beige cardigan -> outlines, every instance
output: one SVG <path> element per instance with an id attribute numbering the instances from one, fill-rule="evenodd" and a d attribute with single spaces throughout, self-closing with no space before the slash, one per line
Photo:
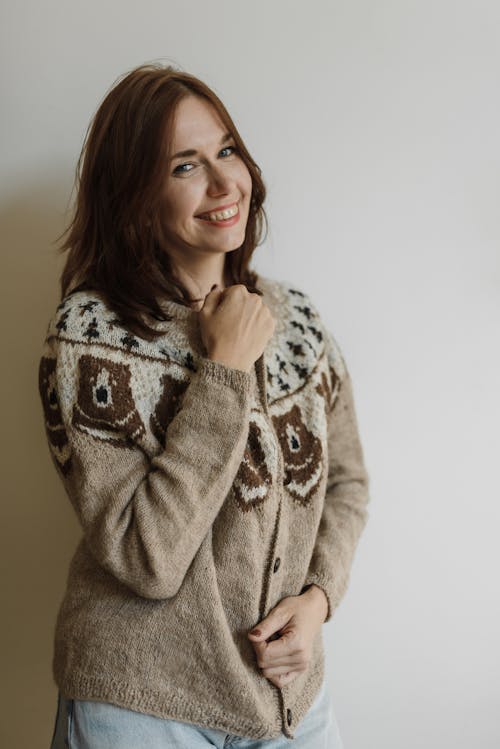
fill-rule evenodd
<path id="1" fill-rule="evenodd" d="M 258 285 L 277 322 L 273 337 L 250 373 L 205 358 L 196 311 L 170 301 L 163 303 L 170 320 L 157 323 L 163 335 L 153 343 L 129 334 L 97 292 L 77 292 L 63 300 L 50 323 L 40 363 L 39 382 L 51 455 L 82 528 L 82 537 L 70 565 L 65 594 L 57 617 L 53 671 L 55 681 L 64 697 L 106 701 L 140 712 L 197 724 L 256 739 L 294 736 L 294 730 L 316 697 L 324 676 L 324 655 L 321 629 L 315 639 L 311 666 L 288 685 L 278 688 L 260 672 L 248 633 L 284 596 L 299 595 L 306 584 L 316 583 L 328 597 L 328 621 L 344 595 L 357 542 L 367 518 L 368 479 L 357 429 L 350 376 L 338 345 L 323 323 L 309 298 L 295 286 L 260 277 Z"/>

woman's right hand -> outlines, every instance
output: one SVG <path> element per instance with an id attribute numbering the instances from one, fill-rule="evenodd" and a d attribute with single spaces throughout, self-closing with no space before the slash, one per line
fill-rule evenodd
<path id="1" fill-rule="evenodd" d="M 208 293 L 199 312 L 199 321 L 202 340 L 207 352 L 207 357 L 231 367 L 249 372 L 254 363 L 262 354 L 275 329 L 276 322 L 260 295 L 248 291 L 244 284 L 236 284 L 223 289 L 217 286 Z"/>

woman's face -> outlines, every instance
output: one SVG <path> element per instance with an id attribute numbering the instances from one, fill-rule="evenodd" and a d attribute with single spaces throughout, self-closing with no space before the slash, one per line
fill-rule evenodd
<path id="1" fill-rule="evenodd" d="M 234 141 L 210 103 L 202 98 L 190 94 L 179 103 L 174 120 L 170 153 L 171 157 L 167 167 L 164 196 L 164 225 L 168 233 L 169 245 L 167 249 L 174 257 L 192 251 L 198 253 L 224 253 L 237 249 L 244 241 L 252 188 L 251 176 L 244 162 L 236 151 Z"/>

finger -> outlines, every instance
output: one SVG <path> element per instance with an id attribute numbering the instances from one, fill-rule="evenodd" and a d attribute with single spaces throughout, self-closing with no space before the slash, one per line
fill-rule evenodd
<path id="1" fill-rule="evenodd" d="M 293 670 L 281 676 L 279 680 L 280 686 L 284 686 L 291 683 L 292 682 L 299 676 L 301 672 L 296 670 Z"/>
<path id="2" fill-rule="evenodd" d="M 290 632 L 284 632 L 281 637 L 270 642 L 254 643 L 259 657 L 269 663 L 274 663 L 278 660 L 282 659 L 286 659 L 297 654 L 299 651 L 295 636 Z"/>
<path id="3" fill-rule="evenodd" d="M 279 675 L 287 672 L 291 670 L 300 670 L 303 665 L 301 661 L 292 661 L 280 666 L 265 667 L 261 669 L 262 672 L 266 677 L 269 676 Z"/>
<path id="4" fill-rule="evenodd" d="M 258 664 L 260 668 L 279 668 L 294 667 L 298 667 L 302 665 L 304 661 L 300 657 L 296 656 L 290 656 L 286 658 L 284 657 L 274 661 L 265 660 L 259 657 Z"/>
<path id="5" fill-rule="evenodd" d="M 220 297 L 223 291 L 217 284 L 214 284 L 211 289 L 205 297 L 202 309 L 212 311 L 217 307 Z"/>
<path id="6" fill-rule="evenodd" d="M 268 679 L 273 683 L 280 688 L 285 686 L 291 683 L 300 675 L 300 671 L 292 670 L 281 675 L 272 677 L 273 678 Z"/>

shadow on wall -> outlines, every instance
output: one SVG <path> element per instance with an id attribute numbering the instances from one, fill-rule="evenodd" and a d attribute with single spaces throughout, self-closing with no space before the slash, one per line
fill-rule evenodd
<path id="1" fill-rule="evenodd" d="M 53 631 L 58 606 L 63 594 L 68 564 L 80 535 L 76 518 L 52 463 L 45 435 L 42 410 L 38 390 L 38 364 L 48 323 L 59 301 L 58 279 L 64 260 L 57 252 L 54 242 L 66 226 L 66 207 L 71 190 L 71 180 L 62 176 L 34 184 L 3 199 L 0 208 L 3 271 L 2 299 L 4 303 L 2 389 L 5 396 L 2 414 L 7 423 L 3 453 L 2 548 L 4 555 L 2 589 L 7 602 L 0 620 L 0 636 L 5 646 L 2 667 L 4 683 L 10 685 L 2 700 L 4 716 L 0 730 L 0 745 L 14 747 L 49 747 L 54 722 L 57 694 L 51 671 Z"/>

